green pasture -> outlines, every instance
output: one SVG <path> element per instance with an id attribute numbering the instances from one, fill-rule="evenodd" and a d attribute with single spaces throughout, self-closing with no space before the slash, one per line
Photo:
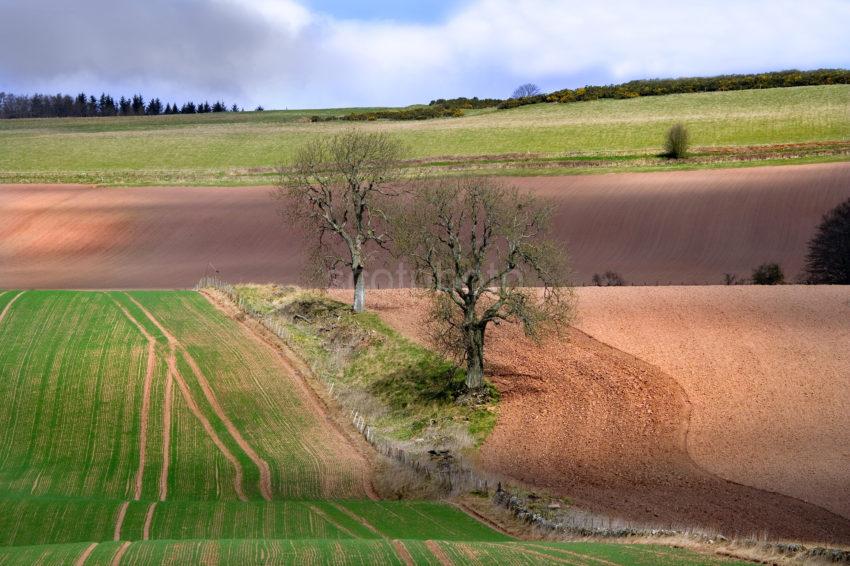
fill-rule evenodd
<path id="1" fill-rule="evenodd" d="M 392 131 L 406 143 L 413 166 L 434 166 L 441 172 L 468 170 L 479 173 L 527 174 L 717 166 L 716 160 L 707 158 L 686 164 L 657 160 L 665 131 L 675 122 L 684 122 L 689 127 L 697 155 L 714 147 L 736 148 L 819 142 L 850 142 L 850 85 L 821 86 L 671 95 L 623 100 L 604 100 L 567 104 L 538 104 L 510 110 L 479 110 L 460 118 L 398 122 L 309 122 L 309 116 L 317 114 L 343 114 L 352 109 L 293 111 L 182 116 L 9 120 L 0 121 L 0 182 L 74 182 L 112 184 L 205 184 L 228 185 L 271 183 L 276 180 L 275 168 L 289 163 L 297 147 L 310 137 L 351 128 Z M 801 161 L 847 159 L 846 147 L 836 152 L 782 155 L 782 160 Z M 752 163 L 741 148 L 734 163 Z M 581 160 L 603 160 L 581 167 Z M 755 156 L 755 164 L 774 158 Z"/>

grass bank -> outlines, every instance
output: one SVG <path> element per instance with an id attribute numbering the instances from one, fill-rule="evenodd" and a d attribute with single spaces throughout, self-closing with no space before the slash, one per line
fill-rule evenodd
<path id="1" fill-rule="evenodd" d="M 374 313 L 354 314 L 349 306 L 316 292 L 278 285 L 238 285 L 233 288 L 244 307 L 271 318 L 284 327 L 288 344 L 326 384 L 332 395 L 346 407 L 357 411 L 384 436 L 409 447 L 469 451 L 482 443 L 495 425 L 496 418 L 494 410 L 498 395 L 494 388 L 489 389 L 491 401 L 483 403 L 463 400 L 465 372 L 444 357 L 407 339 L 386 324 Z"/>

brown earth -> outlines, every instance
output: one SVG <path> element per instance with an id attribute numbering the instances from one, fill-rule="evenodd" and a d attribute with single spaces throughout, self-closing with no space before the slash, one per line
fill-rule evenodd
<path id="1" fill-rule="evenodd" d="M 589 510 L 665 527 L 696 525 L 741 535 L 766 534 L 771 537 L 850 543 L 850 520 L 843 516 L 850 479 L 847 462 L 847 368 L 847 329 L 817 348 L 812 343 L 828 335 L 847 314 L 849 289 L 798 287 L 778 288 L 580 289 L 578 328 L 613 336 L 636 351 L 666 352 L 672 370 L 691 367 L 691 374 L 672 373 L 597 340 L 576 328 L 535 346 L 514 325 L 495 326 L 488 335 L 488 373 L 503 394 L 497 426 L 481 450 L 480 463 L 486 469 L 569 497 Z M 409 291 L 372 291 L 367 298 L 370 307 L 396 328 L 420 341 L 425 339 L 420 323 L 425 303 Z M 773 342 L 754 339 L 761 349 L 744 356 L 739 349 L 725 352 L 730 343 L 750 343 L 740 327 L 748 325 L 760 336 L 777 336 Z M 741 312 L 739 325 L 717 324 L 711 313 L 726 303 Z M 706 359 L 737 363 L 737 372 L 717 371 Z M 661 293 L 657 302 L 641 301 L 641 294 Z M 788 341 L 793 334 L 802 346 L 790 350 Z M 811 332 L 819 318 L 824 331 Z M 829 375 L 812 385 L 812 376 Z"/>
<path id="2" fill-rule="evenodd" d="M 796 287 L 731 287 L 582 289 L 580 293 L 580 315 L 577 326 L 597 339 L 636 356 L 674 377 L 681 384 L 693 405 L 688 448 L 695 461 L 721 476 L 764 489 L 784 493 L 817 504 L 850 519 L 850 304 L 850 286 Z"/>
<path id="3" fill-rule="evenodd" d="M 633 283 L 720 283 L 725 272 L 747 276 L 755 266 L 767 261 L 779 261 L 791 278 L 800 271 L 807 243 L 823 213 L 850 196 L 850 163 L 715 170 L 549 177 L 512 178 L 505 180 L 556 202 L 555 234 L 571 254 L 577 282 L 588 283 L 593 273 L 614 270 Z M 184 288 L 193 286 L 202 276 L 218 273 L 227 280 L 294 283 L 300 279 L 303 242 L 291 228 L 285 226 L 267 187 L 241 188 L 101 188 L 56 185 L 40 186 L 0 185 L 0 286 L 7 288 Z M 410 281 L 388 273 L 373 273 L 372 287 L 405 287 Z"/>

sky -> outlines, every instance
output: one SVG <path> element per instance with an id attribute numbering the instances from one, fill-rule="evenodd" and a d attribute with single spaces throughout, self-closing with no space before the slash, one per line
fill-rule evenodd
<path id="1" fill-rule="evenodd" d="M 518 84 L 533 82 L 546 91 L 654 77 L 701 76 L 799 68 L 850 67 L 850 0 L 600 0 L 594 1 L 552 0 L 362 0 L 0 0 L 0 91 L 23 94 L 35 92 L 107 92 L 117 96 L 138 93 L 165 101 L 220 100 L 249 108 L 308 108 L 405 105 L 458 96 L 507 97 Z"/>

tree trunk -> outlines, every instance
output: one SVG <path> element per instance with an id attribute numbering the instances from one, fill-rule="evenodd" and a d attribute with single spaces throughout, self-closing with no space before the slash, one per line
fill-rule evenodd
<path id="1" fill-rule="evenodd" d="M 365 309 L 365 296 L 366 292 L 365 287 L 365 278 L 363 268 L 359 266 L 353 269 L 354 289 L 354 296 L 353 311 L 356 313 L 362 313 Z"/>
<path id="2" fill-rule="evenodd" d="M 466 385 L 469 390 L 476 390 L 484 386 L 483 379 L 484 343 L 484 328 L 476 325 L 465 330 L 467 368 Z"/>

